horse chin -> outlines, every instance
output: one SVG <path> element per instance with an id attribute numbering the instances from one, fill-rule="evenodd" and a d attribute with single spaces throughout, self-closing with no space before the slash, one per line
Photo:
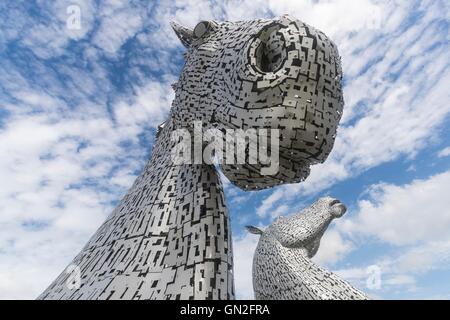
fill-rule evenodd
<path id="1" fill-rule="evenodd" d="M 255 165 L 243 164 L 245 165 L 221 165 L 221 169 L 225 177 L 234 185 L 246 191 L 253 191 L 266 189 L 285 184 L 291 184 L 303 182 L 310 175 L 310 165 L 304 162 L 294 162 L 280 157 L 279 163 L 279 167 L 274 174 L 265 174 L 266 171 L 261 170 L 268 167 L 259 164 Z"/>

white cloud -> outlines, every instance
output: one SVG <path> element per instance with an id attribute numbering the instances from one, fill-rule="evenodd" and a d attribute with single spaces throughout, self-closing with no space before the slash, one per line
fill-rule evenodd
<path id="1" fill-rule="evenodd" d="M 414 246 L 402 253 L 396 258 L 392 259 L 392 267 L 393 271 L 406 273 L 421 274 L 440 269 L 448 268 L 450 263 L 450 240 L 448 240 L 448 236 L 445 234 L 441 237 L 446 240 L 427 242 L 418 246 Z"/>
<path id="2" fill-rule="evenodd" d="M 398 249 L 394 254 L 373 256 L 369 259 L 374 262 L 361 267 L 350 267 L 334 270 L 341 277 L 351 282 L 358 287 L 367 291 L 371 297 L 376 297 L 380 298 L 388 294 L 395 294 L 407 299 L 409 293 L 418 291 L 418 289 L 427 289 L 427 284 L 423 282 L 423 278 L 427 276 L 432 276 L 432 271 L 443 270 L 448 270 L 450 263 L 450 241 L 434 241 L 407 248 L 403 247 Z M 367 288 L 367 281 L 370 276 L 369 267 L 376 265 L 380 271 L 380 288 Z M 428 298 L 422 294 L 419 298 Z M 419 296 L 411 296 L 416 299 Z M 440 285 L 444 286 L 447 284 L 443 283 Z"/>
<path id="3" fill-rule="evenodd" d="M 283 194 L 281 190 L 278 190 L 274 192 L 269 196 L 263 200 L 261 205 L 257 208 L 257 212 L 258 216 L 263 217 L 264 217 L 268 214 L 270 209 L 273 207 L 274 203 L 275 203 L 282 198 Z"/>
<path id="4" fill-rule="evenodd" d="M 40 9 L 43 13 L 44 17 L 38 19 L 35 17 L 31 18 L 27 16 L 22 22 L 22 28 L 21 33 L 14 34 L 16 37 L 21 36 L 20 40 L 23 44 L 31 49 L 38 57 L 46 59 L 57 55 L 61 55 L 65 50 L 70 40 L 79 40 L 84 38 L 91 30 L 94 22 L 95 8 L 91 0 L 78 0 L 72 1 L 64 0 L 62 1 L 48 2 L 40 1 Z M 67 20 L 71 17 L 67 12 L 67 8 L 71 6 L 77 6 L 80 10 L 81 29 L 71 29 L 67 28 Z M 24 17 L 25 12 L 21 11 L 12 16 L 12 19 L 20 18 Z"/>
<path id="5" fill-rule="evenodd" d="M 35 299 L 67 265 L 73 258 L 73 253 L 79 251 L 85 243 L 87 237 L 95 230 L 97 221 L 93 220 L 90 227 L 91 232 L 81 231 L 68 232 L 58 228 L 50 227 L 40 230 L 26 230 L 18 224 L 14 223 L 6 224 L 0 223 L 1 230 L 9 230 L 0 234 L 0 299 Z M 82 204 L 78 203 L 78 207 L 80 211 L 89 212 Z M 89 223 L 90 219 L 83 216 L 85 223 Z M 98 207 L 98 211 L 104 210 Z"/>
<path id="6" fill-rule="evenodd" d="M 146 11 L 145 8 L 130 6 L 126 2 L 116 1 L 108 1 L 101 6 L 98 13 L 100 22 L 100 25 L 94 36 L 93 42 L 109 54 L 115 54 L 125 42 L 128 39 L 136 34 L 144 25 Z"/>
<path id="7" fill-rule="evenodd" d="M 234 275 L 236 295 L 237 299 L 254 299 L 252 279 L 252 271 L 253 255 L 259 240 L 259 236 L 248 233 L 240 238 L 233 238 L 234 264 Z"/>
<path id="8" fill-rule="evenodd" d="M 371 243 L 373 238 L 379 243 L 391 245 L 389 254 L 377 253 L 368 258 L 369 263 L 377 265 L 382 270 L 382 292 L 387 292 L 392 287 L 401 287 L 401 290 L 414 291 L 419 284 L 416 275 L 423 275 L 435 270 L 446 269 L 450 266 L 450 236 L 448 232 L 450 228 L 450 203 L 447 195 L 450 188 L 450 170 L 422 180 L 416 180 L 404 185 L 382 184 L 371 186 L 365 199 L 359 201 L 356 213 L 350 217 L 339 222 L 334 230 L 337 234 L 337 239 L 328 239 L 324 238 L 323 245 L 328 245 L 328 241 L 337 246 L 338 259 L 344 259 L 347 252 L 362 250 Z M 362 287 L 368 276 L 366 267 L 344 268 L 337 271 L 343 277 Z M 339 245 L 346 234 L 346 241 L 351 241 L 347 251 L 343 250 L 339 253 Z M 324 263 L 335 262 L 331 259 L 325 259 Z"/>
<path id="9" fill-rule="evenodd" d="M 165 120 L 171 105 L 174 95 L 173 91 L 168 83 L 149 82 L 146 86 L 137 88 L 135 95 L 131 97 L 131 99 L 119 101 L 115 106 L 114 111 L 115 119 L 120 126 L 128 128 L 133 128 L 139 130 L 146 124 L 155 127 Z M 136 134 L 133 132 L 129 132 L 129 137 Z"/>
<path id="10" fill-rule="evenodd" d="M 359 201 L 357 217 L 343 222 L 341 230 L 347 232 L 355 232 L 369 236 L 373 236 L 382 241 L 397 245 L 405 245 L 416 244 L 420 242 L 446 239 L 450 240 L 450 235 L 446 235 L 450 229 L 450 199 L 447 194 L 450 187 L 450 171 L 430 177 L 425 180 L 416 180 L 406 185 L 400 186 L 388 184 L 374 185 L 369 192 L 371 199 Z"/>
<path id="11" fill-rule="evenodd" d="M 341 233 L 332 228 L 325 232 L 321 240 L 321 244 L 317 253 L 313 258 L 314 261 L 320 264 L 328 264 L 332 265 L 345 257 L 354 247 L 353 243 L 349 240 L 342 237 Z"/>
<path id="12" fill-rule="evenodd" d="M 278 217 L 284 215 L 282 216 L 289 215 L 290 208 L 286 205 L 279 205 L 275 210 L 271 211 L 271 218 L 274 219 Z"/>
<path id="13" fill-rule="evenodd" d="M 415 278 L 410 276 L 404 275 L 396 275 L 384 280 L 384 283 L 390 286 L 406 286 L 404 285 L 411 286 L 415 286 L 416 282 Z"/>
<path id="14" fill-rule="evenodd" d="M 341 35 L 353 32 L 358 32 L 380 28 L 380 24 L 382 18 L 381 14 L 388 9 L 386 3 L 367 0 L 355 1 L 348 0 L 326 1 L 322 1 L 318 2 L 310 0 L 308 1 L 274 0 L 269 2 L 269 6 L 272 11 L 279 15 L 288 13 L 301 19 L 307 23 L 320 29 L 333 38 L 340 38 Z"/>
<path id="15" fill-rule="evenodd" d="M 450 147 L 447 147 L 439 151 L 438 156 L 438 157 L 443 158 L 441 157 L 446 157 L 450 155 Z"/>

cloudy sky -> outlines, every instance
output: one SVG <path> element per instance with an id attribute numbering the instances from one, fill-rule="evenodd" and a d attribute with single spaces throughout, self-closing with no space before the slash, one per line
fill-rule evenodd
<path id="1" fill-rule="evenodd" d="M 170 84 L 176 80 L 182 68 L 184 50 L 168 25 L 172 19 L 192 28 L 200 20 L 237 20 L 277 16 L 288 13 L 323 31 L 336 42 L 343 58 L 345 109 L 334 149 L 326 163 L 315 166 L 306 182 L 258 192 L 244 192 L 226 183 L 226 195 L 231 214 L 235 254 L 236 289 L 238 298 L 252 298 L 251 258 L 258 239 L 244 230 L 246 224 L 265 226 L 278 216 L 295 213 L 322 195 L 332 195 L 346 203 L 349 209 L 345 217 L 335 221 L 325 235 L 316 260 L 375 297 L 387 299 L 450 298 L 450 10 L 448 1 L 390 0 L 348 0 L 150 1 L 1 1 L 0 6 L 0 298 L 34 299 L 64 269 L 118 202 L 143 167 L 151 152 L 156 126 L 165 119 L 174 96 Z M 75 28 L 70 15 L 80 8 L 80 28 Z"/>

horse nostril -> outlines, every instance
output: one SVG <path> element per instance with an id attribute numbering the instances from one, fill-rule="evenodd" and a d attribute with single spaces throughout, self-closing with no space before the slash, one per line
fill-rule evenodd
<path id="1" fill-rule="evenodd" d="M 342 203 L 338 200 L 336 199 L 335 199 L 331 201 L 329 205 L 331 207 L 336 204 Z"/>

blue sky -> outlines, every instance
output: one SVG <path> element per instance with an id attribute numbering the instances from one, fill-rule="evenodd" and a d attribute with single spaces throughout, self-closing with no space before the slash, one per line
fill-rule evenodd
<path id="1" fill-rule="evenodd" d="M 151 152 L 156 126 L 166 118 L 174 94 L 169 84 L 175 82 L 182 68 L 184 50 L 170 28 L 169 21 L 174 20 L 190 27 L 202 20 L 238 20 L 277 16 L 288 13 L 322 30 L 336 42 L 343 59 L 345 107 L 334 150 L 324 164 L 313 167 L 311 175 L 304 183 L 255 192 L 244 192 L 225 182 L 234 239 L 236 290 L 239 298 L 252 298 L 251 257 L 258 238 L 245 232 L 244 225 L 266 226 L 279 215 L 293 214 L 322 195 L 329 194 L 342 200 L 350 208 L 344 217 L 334 222 L 325 235 L 315 260 L 376 297 L 388 299 L 429 298 L 450 298 L 450 62 L 449 5 L 447 1 L 353 1 L 347 0 L 325 1 L 276 0 L 262 1 L 61 1 L 2 1 L 0 8 L 0 298 L 34 298 L 62 271 L 106 217 L 140 172 Z M 74 4 L 80 7 L 81 29 L 67 29 L 67 7 Z M 370 266 L 376 266 L 381 274 L 381 286 L 366 288 Z"/>

